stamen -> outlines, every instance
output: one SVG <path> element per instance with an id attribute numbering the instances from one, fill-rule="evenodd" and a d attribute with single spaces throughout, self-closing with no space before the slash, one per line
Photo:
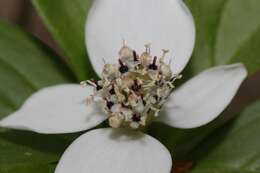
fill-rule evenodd
<path id="1" fill-rule="evenodd" d="M 156 66 L 157 57 L 155 56 L 153 60 L 153 62 L 150 66 L 149 64 L 149 69 L 153 70 L 157 70 L 158 68 L 157 64 Z"/>
<path id="2" fill-rule="evenodd" d="M 141 94 L 141 98 L 144 106 L 146 106 L 146 102 L 144 98 L 143 94 Z"/>
<path id="3" fill-rule="evenodd" d="M 96 82 L 95 82 L 92 80 L 88 80 L 87 79 L 86 84 L 96 87 L 97 87 Z"/>
<path id="4" fill-rule="evenodd" d="M 87 81 L 81 81 L 80 84 L 81 85 L 83 86 L 87 86 Z"/>
<path id="5" fill-rule="evenodd" d="M 128 72 L 129 68 L 125 65 L 123 63 L 119 58 L 120 67 L 119 70 L 122 74 Z"/>
<path id="6" fill-rule="evenodd" d="M 160 59 L 160 62 L 163 63 L 164 63 L 164 61 L 165 55 L 170 51 L 168 50 L 162 49 L 163 54 L 162 55 Z"/>
<path id="7" fill-rule="evenodd" d="M 97 83 L 99 82 L 94 80 L 90 81 L 91 80 L 87 81 L 88 83 L 92 85 L 95 84 L 96 88 L 97 91 L 102 90 L 100 89 L 104 88 Z"/>
<path id="8" fill-rule="evenodd" d="M 138 59 L 136 51 L 133 51 L 133 53 L 134 61 L 138 61 Z"/>
<path id="9" fill-rule="evenodd" d="M 173 76 L 170 80 L 172 83 L 176 81 L 177 80 L 182 78 L 182 75 L 178 75 L 180 74 Z"/>
<path id="10" fill-rule="evenodd" d="M 140 90 L 141 88 L 141 87 L 138 83 L 137 79 L 134 80 L 134 85 L 132 86 L 132 90 L 136 92 Z"/>
<path id="11" fill-rule="evenodd" d="M 176 88 L 175 87 L 172 82 L 167 82 L 167 85 L 172 89 Z"/>
<path id="12" fill-rule="evenodd" d="M 97 85 L 96 88 L 96 90 L 101 90 L 103 88 L 101 86 Z"/>
<path id="13" fill-rule="evenodd" d="M 146 53 L 150 54 L 150 50 L 151 44 L 150 43 L 145 45 L 146 51 Z"/>

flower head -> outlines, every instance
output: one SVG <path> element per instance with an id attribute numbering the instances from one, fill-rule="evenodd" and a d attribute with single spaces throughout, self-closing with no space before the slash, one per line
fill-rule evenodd
<path id="1" fill-rule="evenodd" d="M 76 84 L 67 84 L 49 87 L 42 89 L 27 99 L 20 109 L 0 121 L 1 127 L 35 131 L 34 132 L 51 134 L 56 133 L 70 133 L 91 129 L 107 119 L 112 128 L 92 130 L 79 137 L 64 153 L 56 169 L 56 173 L 86 172 L 97 173 L 105 172 L 112 173 L 169 173 L 172 166 L 171 156 L 167 149 L 157 140 L 150 136 L 132 129 L 141 129 L 152 121 L 158 121 L 174 127 L 183 128 L 193 128 L 206 124 L 214 119 L 223 111 L 233 98 L 240 85 L 247 75 L 245 67 L 241 64 L 224 65 L 205 70 L 175 90 L 174 81 L 180 77 L 180 73 L 189 60 L 194 46 L 195 36 L 195 28 L 193 19 L 188 9 L 181 0 L 95 0 L 89 13 L 86 28 L 86 39 L 89 56 L 94 69 L 100 77 L 100 81 L 90 80 L 83 83 L 86 87 Z M 142 44 L 151 41 L 156 56 L 163 47 L 171 50 L 168 57 L 174 57 L 171 63 L 166 63 L 165 55 L 168 51 L 164 49 L 161 57 L 152 56 L 150 45 L 146 45 L 145 52 L 139 55 Z M 138 51 L 131 49 L 125 45 L 119 52 L 119 59 L 117 64 L 117 50 L 120 46 L 123 37 Z M 104 56 L 106 62 L 103 68 Z"/>
<path id="2" fill-rule="evenodd" d="M 94 93 L 87 99 L 88 103 L 94 101 L 101 102 L 104 112 L 108 115 L 109 121 L 109 125 L 114 128 L 130 128 L 134 129 L 143 128 L 159 115 L 159 112 L 174 88 L 174 81 L 182 76 L 180 75 L 173 75 L 170 65 L 164 62 L 165 55 L 168 51 L 164 50 L 162 55 L 159 59 L 155 56 L 153 57 L 150 52 L 150 47 L 145 45 L 146 49 L 139 58 L 139 56 L 136 51 L 124 45 L 120 50 L 118 64 L 105 64 L 101 76 L 103 77 L 98 81 L 88 80 L 81 83 L 84 85 L 90 85 L 94 87 Z"/>

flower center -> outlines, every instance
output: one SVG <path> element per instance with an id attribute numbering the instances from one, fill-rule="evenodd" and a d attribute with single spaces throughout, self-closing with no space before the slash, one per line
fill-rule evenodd
<path id="1" fill-rule="evenodd" d="M 152 57 L 150 53 L 150 46 L 146 45 L 146 51 L 139 56 L 134 50 L 124 45 L 119 52 L 119 57 L 118 64 L 105 64 L 102 74 L 102 79 L 98 81 L 90 80 L 83 82 L 83 84 L 88 84 L 94 86 L 94 94 L 89 97 L 87 101 L 97 101 L 101 103 L 103 109 L 108 116 L 110 126 L 114 128 L 129 128 L 136 129 L 145 127 L 147 125 L 158 116 L 162 107 L 174 88 L 174 81 L 181 78 L 181 75 L 173 75 L 169 64 L 164 63 L 165 54 L 169 51 L 165 50 L 159 60 L 156 56 Z"/>

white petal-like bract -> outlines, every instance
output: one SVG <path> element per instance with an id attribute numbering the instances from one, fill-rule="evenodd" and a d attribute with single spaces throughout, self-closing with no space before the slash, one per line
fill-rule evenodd
<path id="1" fill-rule="evenodd" d="M 86 43 L 90 59 L 96 72 L 100 75 L 104 64 L 103 59 L 108 63 L 115 63 L 118 58 L 118 50 L 122 45 L 124 39 L 127 45 L 134 49 L 139 53 L 144 52 L 144 44 L 151 43 L 151 53 L 155 56 L 161 56 L 161 49 L 167 49 L 171 51 L 167 56 L 169 57 L 168 61 L 172 61 L 171 64 L 173 73 L 180 73 L 185 66 L 189 59 L 193 50 L 195 39 L 195 27 L 192 15 L 182 0 L 95 0 L 90 11 L 89 12 L 86 24 Z"/>
<path id="2" fill-rule="evenodd" d="M 114 129 L 109 128 L 105 129 L 99 129 L 90 131 L 76 139 L 65 152 L 57 166 L 55 173 L 119 173 L 170 173 L 171 171 L 172 163 L 171 156 L 167 149 L 157 140 L 150 136 L 136 131 L 129 131 L 121 129 Z"/>
<path id="3" fill-rule="evenodd" d="M 225 65 L 212 68 L 201 73 L 190 80 L 184 84 L 180 88 L 173 92 L 169 99 L 164 106 L 162 113 L 163 114 L 159 120 L 171 126 L 181 128 L 192 128 L 200 126 L 206 124 L 216 118 L 226 107 L 231 101 L 235 95 L 241 84 L 247 75 L 247 72 L 245 68 L 242 64 L 234 64 L 232 65 Z"/>
<path id="4" fill-rule="evenodd" d="M 4 127 L 9 128 L 27 130 L 34 131 L 40 133 L 52 134 L 61 133 L 67 133 L 76 132 L 89 129 L 97 125 L 106 119 L 106 117 L 95 104 L 86 105 L 86 98 L 91 94 L 93 89 L 90 86 L 84 87 L 74 84 L 67 84 L 65 85 L 61 85 L 50 87 L 44 88 L 37 92 L 27 99 L 23 106 L 17 111 L 0 121 L 0 127 Z"/>

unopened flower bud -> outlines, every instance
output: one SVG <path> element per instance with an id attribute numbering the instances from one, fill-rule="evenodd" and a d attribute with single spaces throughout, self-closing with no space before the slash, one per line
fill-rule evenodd
<path id="1" fill-rule="evenodd" d="M 147 66 L 151 64 L 152 60 L 152 58 L 150 54 L 146 52 L 144 52 L 140 57 L 141 63 L 142 65 Z"/>
<path id="2" fill-rule="evenodd" d="M 121 105 L 119 104 L 114 104 L 111 108 L 111 112 L 115 113 L 119 113 L 121 109 Z"/>
<path id="3" fill-rule="evenodd" d="M 139 99 L 135 107 L 134 108 L 136 112 L 141 113 L 144 111 L 144 106 L 142 101 L 140 100 Z"/>
<path id="4" fill-rule="evenodd" d="M 119 52 L 120 59 L 125 63 L 129 61 L 132 61 L 134 58 L 133 54 L 133 50 L 130 48 L 126 46 L 123 46 Z"/>
<path id="5" fill-rule="evenodd" d="M 167 78 L 167 80 L 171 78 L 172 74 L 172 72 L 170 66 L 165 64 L 162 64 L 160 68 L 160 71 L 165 78 L 166 80 Z"/>
<path id="6" fill-rule="evenodd" d="M 129 102 L 132 107 L 133 105 L 133 107 L 137 105 L 137 103 L 138 97 L 134 94 L 130 94 L 128 98 L 128 102 Z"/>
<path id="7" fill-rule="evenodd" d="M 127 76 L 123 76 L 125 77 L 122 77 L 122 84 L 125 88 L 126 87 L 130 88 L 134 83 L 133 79 Z"/>
<path id="8" fill-rule="evenodd" d="M 114 128 L 118 128 L 122 126 L 121 125 L 123 120 L 121 117 L 115 115 L 115 116 L 110 117 L 109 120 L 109 125 Z"/>
<path id="9" fill-rule="evenodd" d="M 111 80 L 118 77 L 119 76 L 119 72 L 117 67 L 116 66 L 116 65 L 109 64 L 105 64 L 102 74 L 104 78 Z"/>
<path id="10" fill-rule="evenodd" d="M 135 122 L 131 122 L 130 125 L 130 127 L 134 129 L 138 129 L 140 125 L 139 123 Z"/>

